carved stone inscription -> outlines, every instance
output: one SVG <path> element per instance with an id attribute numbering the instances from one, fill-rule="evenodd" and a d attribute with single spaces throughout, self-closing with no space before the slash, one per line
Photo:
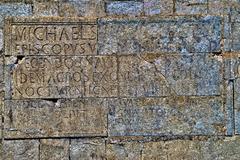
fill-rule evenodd
<path id="1" fill-rule="evenodd" d="M 219 17 L 209 16 L 202 17 L 200 16 L 196 17 L 192 16 L 183 17 L 179 16 L 180 17 L 162 17 L 145 19 L 141 18 L 135 19 L 117 19 L 109 18 L 101 19 L 99 25 L 98 42 L 99 40 L 99 54 L 131 54 L 154 53 L 162 52 L 169 53 L 193 53 L 216 52 L 220 51 L 221 31 L 221 20 Z"/>
<path id="2" fill-rule="evenodd" d="M 17 99 L 22 98 L 66 98 L 89 97 L 113 97 L 117 96 L 117 61 L 116 57 L 107 56 L 101 57 L 103 56 L 32 56 L 30 57 L 26 57 L 19 62 L 16 67 L 13 71 L 13 98 Z"/>
<path id="3" fill-rule="evenodd" d="M 55 102 L 51 101 L 43 100 L 10 100 L 6 101 L 5 106 L 5 127 L 6 138 L 20 138 L 45 137 L 60 137 L 87 136 L 106 136 L 107 118 L 107 111 L 105 107 L 105 99 L 84 99 L 61 99 Z"/>
<path id="4" fill-rule="evenodd" d="M 13 87 L 10 91 L 13 99 L 32 98 L 67 98 L 90 97 L 145 97 L 187 95 L 221 95 L 221 84 L 222 80 L 221 71 L 221 63 L 217 59 L 194 55 L 183 56 L 175 55 L 167 56 L 152 54 L 138 56 L 131 55 L 119 56 L 76 56 L 33 56 L 25 57 L 12 67 L 13 76 L 8 78 L 7 81 L 13 80 Z"/>
<path id="5" fill-rule="evenodd" d="M 196 55 L 187 55 L 183 56 L 177 55 L 167 55 L 148 54 L 144 55 L 139 55 L 119 56 L 119 92 L 121 96 L 128 97 L 144 97 L 159 96 L 188 95 L 221 95 L 221 81 L 222 83 L 221 69 L 222 65 L 221 62 L 214 58 L 207 57 Z"/>
<path id="6" fill-rule="evenodd" d="M 10 33 L 9 39 L 10 45 L 8 45 L 8 49 L 7 54 L 10 55 L 89 55 L 96 54 L 97 27 L 95 21 L 85 21 L 77 20 L 68 22 L 64 22 L 64 19 L 60 22 L 54 20 L 47 22 L 25 22 L 23 23 L 10 21 L 10 25 L 8 29 L 9 35 Z"/>
<path id="7" fill-rule="evenodd" d="M 152 135 L 150 136 L 169 135 L 224 135 L 226 130 L 226 125 L 225 116 L 226 116 L 224 112 L 225 108 L 221 97 L 188 97 L 183 97 L 151 98 L 135 98 L 112 99 L 109 103 L 110 112 L 109 113 L 109 134 L 112 136 L 145 136 Z"/>

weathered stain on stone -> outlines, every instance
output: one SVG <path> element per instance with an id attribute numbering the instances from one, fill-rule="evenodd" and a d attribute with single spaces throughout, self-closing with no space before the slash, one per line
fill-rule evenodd
<path id="1" fill-rule="evenodd" d="M 66 0 L 64 1 L 59 3 L 59 15 L 69 17 L 67 16 L 88 17 L 102 17 L 106 15 L 105 10 L 105 0 Z"/>
<path id="2" fill-rule="evenodd" d="M 92 19 L 68 18 L 69 19 L 57 18 L 27 18 L 23 19 L 15 18 L 10 19 L 5 27 L 6 42 L 5 46 L 6 48 L 5 55 L 92 55 L 96 54 L 97 44 L 97 31 L 96 20 Z"/>
<path id="3" fill-rule="evenodd" d="M 234 84 L 234 108 L 235 120 L 234 118 L 235 122 L 235 134 L 240 134 L 240 78 L 236 78 L 238 79 L 235 79 Z"/>
<path id="4" fill-rule="evenodd" d="M 3 27 L 4 22 L 3 21 L 6 16 L 28 16 L 32 15 L 32 8 L 30 4 L 12 3 L 14 4 L 8 3 L 2 3 L 4 4 L 0 4 L 0 28 Z"/>
<path id="5" fill-rule="evenodd" d="M 119 88 L 120 96 L 135 97 L 167 96 L 186 95 L 221 95 L 222 81 L 222 75 L 221 71 L 222 67 L 221 62 L 213 58 L 206 58 L 205 56 L 195 55 L 187 55 L 183 56 L 175 55 L 167 55 L 148 54 L 144 55 L 139 55 L 119 56 Z"/>
<path id="6" fill-rule="evenodd" d="M 4 30 L 0 29 L 0 51 L 2 51 L 3 47 L 4 39 L 3 35 L 3 31 Z"/>
<path id="7" fill-rule="evenodd" d="M 181 14 L 207 14 L 208 10 L 208 0 L 176 0 L 176 13 Z"/>
<path id="8" fill-rule="evenodd" d="M 36 16 L 58 16 L 59 6 L 59 4 L 55 2 L 46 2 L 40 3 L 35 1 L 33 5 L 34 5 L 33 10 L 34 8 L 33 13 Z"/>
<path id="9" fill-rule="evenodd" d="M 168 141 L 146 142 L 131 142 L 119 143 L 107 144 L 107 150 L 108 156 L 112 157 L 112 155 L 118 155 L 119 159 L 128 159 L 128 157 L 132 157 L 132 159 L 141 160 L 156 160 L 168 159 L 173 160 L 177 159 L 194 160 L 203 160 L 216 159 L 220 160 L 231 159 L 235 160 L 240 158 L 239 151 L 239 137 L 229 137 L 220 139 L 216 138 L 212 138 L 200 140 L 178 140 Z"/>
<path id="10" fill-rule="evenodd" d="M 70 154 L 70 156 L 71 160 L 79 160 L 81 159 L 86 160 L 90 159 L 97 160 L 105 160 L 105 140 L 103 139 L 99 139 L 95 138 L 97 139 L 71 139 Z"/>
<path id="11" fill-rule="evenodd" d="M 173 1 L 165 0 L 144 0 L 144 11 L 145 15 L 161 15 L 172 14 L 173 12 Z"/>
<path id="12" fill-rule="evenodd" d="M 40 160 L 69 160 L 69 148 L 70 146 L 69 141 L 71 140 L 65 139 L 41 139 L 40 142 Z"/>
<path id="13" fill-rule="evenodd" d="M 5 101 L 5 108 L 4 115 L 5 121 L 4 126 L 5 134 L 5 138 L 30 138 L 47 137 L 73 137 L 96 136 L 106 136 L 107 132 L 107 112 L 106 105 L 104 99 L 62 99 L 55 102 L 50 100 L 15 100 Z"/>
<path id="14" fill-rule="evenodd" d="M 116 2 L 107 2 L 106 7 L 106 11 L 108 15 L 136 15 L 134 16 L 138 15 L 138 16 L 142 14 L 143 12 L 143 3 L 141 2 L 130 1 L 126 1 L 120 2 L 122 1 L 118 1 Z"/>
<path id="15" fill-rule="evenodd" d="M 5 140 L 3 143 L 3 155 L 2 159 L 5 160 L 39 160 L 39 141 L 37 140 L 13 140 L 9 141 Z"/>
<path id="16" fill-rule="evenodd" d="M 151 98 L 125 99 L 114 99 L 109 102 L 109 136 L 157 136 L 180 135 L 225 135 L 226 127 L 225 111 L 225 107 L 221 98 L 222 97 L 175 97 L 177 98 L 171 97 L 167 98 Z"/>
<path id="17" fill-rule="evenodd" d="M 198 52 L 202 53 L 207 52 L 215 52 L 220 51 L 221 25 L 221 18 L 216 16 L 194 17 L 184 17 L 181 16 L 177 17 L 173 17 L 151 18 L 145 19 L 141 18 L 123 19 L 115 19 L 111 18 L 107 19 L 99 19 L 98 46 L 98 50 L 99 54 L 128 54 L 153 53 L 166 52 L 166 54 L 174 52 L 183 54 L 186 53 L 194 53 Z"/>
<path id="18" fill-rule="evenodd" d="M 175 160 L 175 159 L 194 160 L 199 160 L 203 158 L 200 151 L 200 145 L 196 142 L 185 140 L 175 140 L 177 141 L 161 142 L 152 142 L 144 143 L 144 147 L 142 157 L 143 160 L 165 159 Z"/>
<path id="19" fill-rule="evenodd" d="M 137 142 L 131 142 L 127 143 L 108 143 L 106 147 L 106 151 L 107 159 L 110 160 L 140 160 L 141 158 L 141 153 L 143 146 L 143 145 Z"/>
<path id="20" fill-rule="evenodd" d="M 226 111 L 227 123 L 227 135 L 234 135 L 235 133 L 234 134 L 235 125 L 234 118 L 235 120 L 234 115 L 235 117 L 234 112 L 235 112 L 234 109 L 234 82 L 230 80 L 226 80 L 228 81 L 225 81 L 226 93 L 226 105 L 225 103 L 226 107 Z"/>

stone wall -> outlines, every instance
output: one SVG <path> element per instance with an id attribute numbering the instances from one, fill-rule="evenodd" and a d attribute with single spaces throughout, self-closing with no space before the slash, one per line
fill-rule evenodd
<path id="1" fill-rule="evenodd" d="M 216 160 L 236 160 L 240 159 L 240 23 L 240 1 L 235 0 L 102 0 L 0 0 L 0 129 L 0 160 L 7 160 Z"/>

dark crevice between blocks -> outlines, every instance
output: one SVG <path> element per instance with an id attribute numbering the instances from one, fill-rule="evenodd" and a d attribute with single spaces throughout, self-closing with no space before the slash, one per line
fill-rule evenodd
<path id="1" fill-rule="evenodd" d="M 56 103 L 60 100 L 57 98 L 46 98 L 42 99 L 42 100 L 54 103 Z"/>

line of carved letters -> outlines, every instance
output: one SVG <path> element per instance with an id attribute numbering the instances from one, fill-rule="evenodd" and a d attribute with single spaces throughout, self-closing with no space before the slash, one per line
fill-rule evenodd
<path id="1" fill-rule="evenodd" d="M 12 52 L 14 52 L 18 55 L 37 55 L 41 54 L 50 55 L 57 55 L 62 54 L 66 55 L 72 54 L 76 55 L 77 54 L 94 54 L 96 50 L 96 39 L 97 29 L 96 25 L 91 25 L 85 24 L 83 25 L 61 26 L 52 26 L 48 25 L 44 26 L 40 25 L 41 26 L 13 26 L 12 31 Z"/>
<path id="2" fill-rule="evenodd" d="M 173 58 L 171 64 L 163 59 L 161 60 L 168 69 L 165 68 L 165 72 L 170 70 L 167 65 L 172 65 L 176 68 L 171 70 L 172 75 L 167 75 L 163 73 L 152 63 L 145 65 L 145 61 L 137 56 L 133 56 L 119 57 L 115 55 L 107 56 L 86 56 L 96 54 L 97 26 L 93 24 L 65 25 L 25 25 L 13 25 L 11 29 L 11 39 L 12 43 L 11 52 L 16 55 L 26 55 L 21 62 L 13 71 L 13 95 L 17 98 L 61 98 L 92 97 L 96 96 L 105 97 L 128 96 L 164 96 L 169 95 L 171 84 L 167 81 L 167 76 L 172 76 L 175 82 L 184 79 L 196 79 L 204 75 L 198 75 L 192 70 L 188 68 L 183 69 Z M 70 55 L 84 55 L 82 56 L 68 56 Z M 38 56 L 26 56 L 28 55 L 40 55 Z M 126 60 L 131 58 L 131 62 Z M 48 55 L 56 55 L 54 56 L 46 56 Z"/>

